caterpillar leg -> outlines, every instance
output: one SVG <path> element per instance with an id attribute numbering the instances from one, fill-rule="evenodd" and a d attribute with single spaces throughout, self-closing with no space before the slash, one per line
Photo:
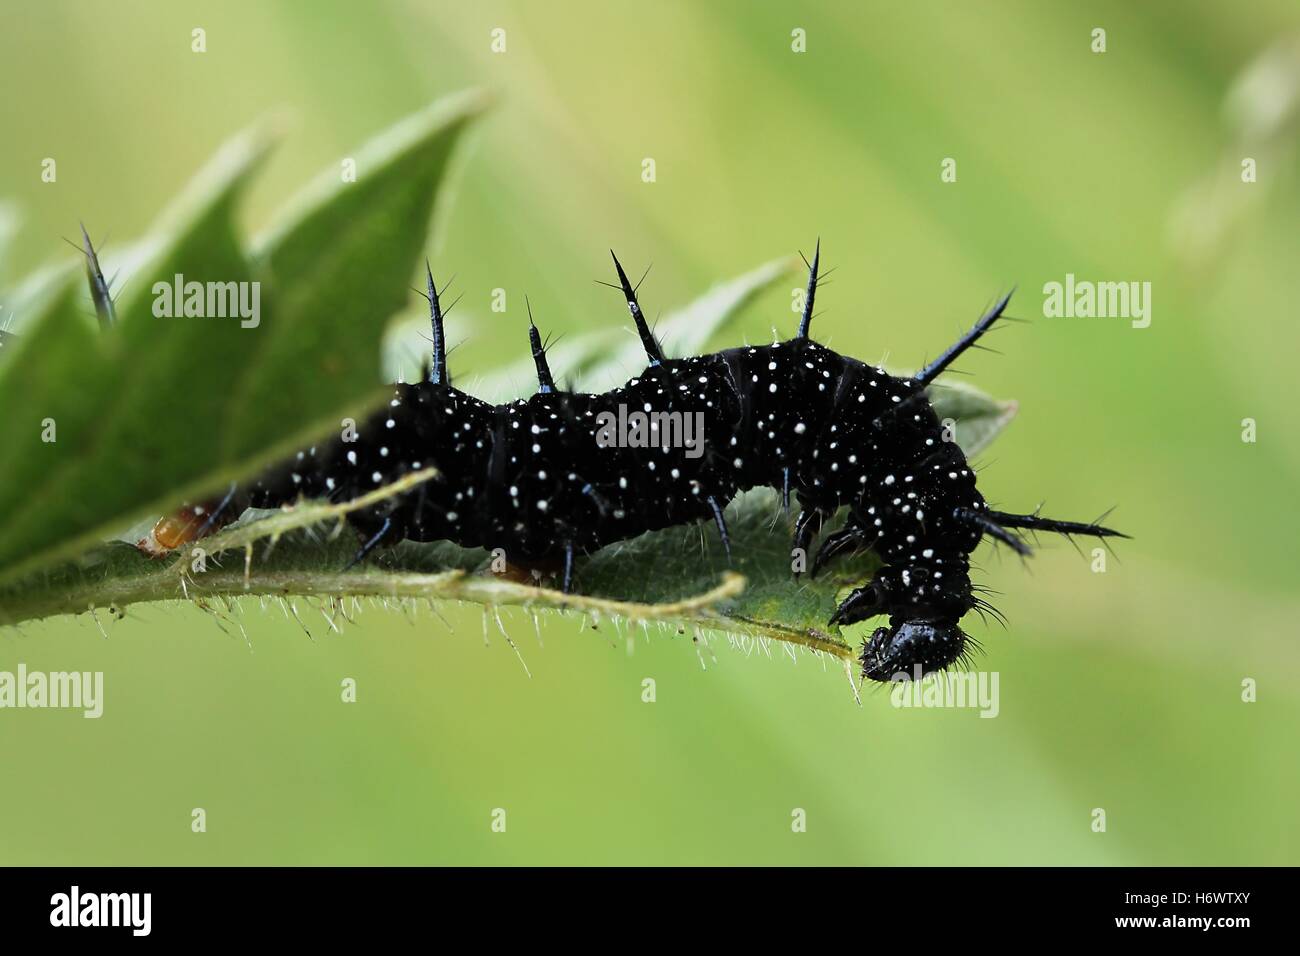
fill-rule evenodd
<path id="1" fill-rule="evenodd" d="M 884 613 L 888 595 L 882 575 L 878 573 L 871 583 L 853 590 L 837 608 L 828 621 L 828 625 L 848 625 Z"/>
<path id="2" fill-rule="evenodd" d="M 575 551 L 573 542 L 566 542 L 565 547 L 564 564 L 562 582 L 562 592 L 566 594 L 571 593 L 572 589 L 573 571 Z"/>
<path id="3" fill-rule="evenodd" d="M 838 557 L 868 548 L 877 538 L 876 534 L 856 525 L 846 525 L 845 527 L 826 536 L 821 543 L 815 556 L 810 571 L 810 577 L 815 577 L 821 569 Z"/>
<path id="4" fill-rule="evenodd" d="M 729 534 L 723 511 L 715 497 L 709 496 L 707 501 L 712 510 L 714 518 L 728 562 L 732 559 Z"/>
<path id="5" fill-rule="evenodd" d="M 367 538 L 353 557 L 343 569 L 344 572 L 349 571 L 367 557 L 371 552 L 384 543 L 393 526 L 392 517 L 385 517 L 377 530 Z"/>
<path id="6" fill-rule="evenodd" d="M 806 553 L 813 540 L 820 531 L 823 523 L 828 513 L 816 505 L 809 505 L 800 497 L 801 510 L 796 520 L 791 549 Z M 795 571 L 796 579 L 800 573 Z"/>

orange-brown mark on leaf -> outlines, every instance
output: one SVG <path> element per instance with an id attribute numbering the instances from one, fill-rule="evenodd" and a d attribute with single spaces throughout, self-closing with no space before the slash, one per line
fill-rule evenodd
<path id="1" fill-rule="evenodd" d="M 140 539 L 136 544 L 138 550 L 150 557 L 160 558 L 203 535 L 217 531 L 234 519 L 209 520 L 213 508 L 218 506 L 219 502 L 208 502 L 197 506 L 188 505 L 173 514 L 161 518 L 146 537 Z"/>

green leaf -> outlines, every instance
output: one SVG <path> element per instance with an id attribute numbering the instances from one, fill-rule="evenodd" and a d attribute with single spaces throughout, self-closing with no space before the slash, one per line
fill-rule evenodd
<path id="1" fill-rule="evenodd" d="M 429 218 L 455 141 L 487 101 L 479 94 L 464 94 L 410 118 L 356 153 L 357 182 L 344 183 L 337 166 L 326 171 L 247 255 L 233 225 L 239 196 L 267 149 L 263 137 L 246 134 L 225 147 L 163 219 L 149 248 L 157 250 L 148 265 L 129 276 L 116 327 L 99 335 L 74 270 L 57 273 L 18 338 L 7 338 L 0 352 L 0 448 L 0 580 L 84 550 L 137 518 L 159 511 L 188 495 L 209 492 L 303 442 L 375 394 L 382 323 L 406 300 L 406 287 L 425 246 Z M 154 316 L 155 283 L 170 283 L 178 273 L 186 282 L 259 283 L 260 319 Z M 56 440 L 45 442 L 52 421 Z"/>
<path id="2" fill-rule="evenodd" d="M 274 307 L 256 353 L 236 372 L 224 410 L 224 452 L 239 460 L 274 449 L 291 450 L 356 405 L 358 397 L 375 392 L 380 363 L 378 344 L 386 320 L 409 300 L 410 279 L 423 257 L 429 219 L 459 133 L 489 102 L 484 94 L 472 92 L 438 102 L 426 112 L 412 116 L 365 146 L 355 156 L 357 182 L 343 183 L 337 166 L 327 170 L 290 204 L 290 210 L 253 247 Z M 298 424 L 286 434 L 285 421 Z"/>
<path id="3" fill-rule="evenodd" d="M 467 600 L 489 605 L 518 604 L 537 610 L 567 610 L 664 623 L 684 630 L 717 629 L 746 639 L 777 640 L 850 660 L 855 651 L 839 632 L 825 624 L 845 589 L 864 583 L 876 565 L 870 554 L 844 560 L 816 579 L 792 580 L 790 551 L 791 517 L 783 514 L 776 494 L 763 488 L 741 496 L 727 508 L 735 562 L 727 563 L 711 525 L 665 529 L 611 546 L 579 562 L 577 583 L 581 593 L 572 595 L 491 575 L 487 552 L 450 545 L 404 542 L 363 566 L 342 572 L 355 549 L 354 535 L 337 535 L 344 513 L 367 502 L 301 506 L 290 513 L 244 521 L 205 541 L 214 561 L 203 573 L 195 573 L 184 559 L 159 567 L 123 544 L 101 547 L 79 564 L 63 566 L 0 596 L 0 624 L 49 614 L 187 596 L 220 615 L 210 598 L 247 595 L 306 596 L 335 606 L 340 598 L 362 596 Z M 676 354 L 699 352 L 748 302 L 790 274 L 793 262 L 779 259 L 718 287 L 663 322 L 658 331 Z M 1016 404 L 993 400 L 965 384 L 932 386 L 931 399 L 940 417 L 954 420 L 957 440 L 970 456 L 986 445 L 1014 416 Z M 578 337 L 557 367 L 581 371 L 585 382 L 616 382 L 643 363 L 638 342 L 618 347 L 624 332 L 614 328 Z M 479 393 L 505 399 L 533 375 L 531 363 L 488 378 Z M 406 356 L 400 341 L 388 341 L 388 362 L 399 367 Z M 394 495 L 422 478 L 417 474 L 371 495 Z M 311 535 L 297 529 L 320 525 Z"/>
<path id="4" fill-rule="evenodd" d="M 1014 401 L 995 401 L 978 389 L 961 381 L 951 382 L 939 381 L 929 387 L 928 396 L 934 409 L 941 421 L 952 420 L 955 424 L 955 439 L 968 458 L 973 458 L 985 449 L 1018 413 L 1018 403 Z"/>

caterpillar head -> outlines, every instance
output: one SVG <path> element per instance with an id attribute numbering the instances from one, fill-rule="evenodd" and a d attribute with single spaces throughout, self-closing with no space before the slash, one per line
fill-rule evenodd
<path id="1" fill-rule="evenodd" d="M 917 679 L 931 673 L 942 670 L 963 657 L 968 639 L 955 620 L 908 620 L 897 622 L 891 620 L 890 626 L 877 628 L 870 640 L 864 643 L 860 657 L 864 678 L 884 682 L 902 679 Z"/>

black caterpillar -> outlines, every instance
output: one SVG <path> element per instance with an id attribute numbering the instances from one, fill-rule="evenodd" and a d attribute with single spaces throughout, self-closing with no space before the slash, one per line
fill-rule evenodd
<path id="1" fill-rule="evenodd" d="M 427 290 L 432 326 L 432 357 L 425 382 L 395 385 L 390 404 L 359 427 L 354 441 L 338 439 L 298 453 L 217 502 L 188 509 L 203 525 L 161 541 L 170 548 L 236 518 L 246 507 L 275 508 L 306 498 L 351 499 L 422 468 L 436 467 L 435 478 L 347 518 L 364 538 L 353 564 L 388 542 L 449 540 L 465 547 L 502 548 L 514 564 L 561 569 L 563 590 L 572 588 L 575 557 L 658 528 L 713 520 L 729 555 L 730 543 L 722 509 L 738 492 L 761 485 L 779 489 L 787 509 L 792 492 L 800 505 L 792 546 L 806 552 L 828 517 L 847 505 L 847 522 L 822 540 L 809 572 L 814 575 L 840 555 L 873 547 L 884 563 L 870 583 L 851 592 L 828 623 L 846 625 L 880 614 L 890 618 L 862 647 L 863 675 L 873 681 L 940 670 L 963 657 L 968 639 L 957 623 L 971 609 L 987 606 L 973 593 L 968 558 L 985 534 L 1026 555 L 1030 553 L 1015 528 L 1106 537 L 1123 535 L 1098 525 L 990 511 L 961 449 L 946 437 L 924 389 L 1001 317 L 1011 294 L 1001 299 L 959 341 L 907 380 L 824 347 L 808 337 L 818 283 L 819 246 L 813 257 L 798 333 L 789 341 L 681 359 L 666 358 L 616 257 L 618 282 L 649 360 L 647 369 L 621 387 L 599 395 L 558 390 L 530 312 L 529 334 L 539 388 L 530 398 L 492 406 L 453 387 L 448 376 L 442 308 L 430 269 Z M 704 415 L 703 453 L 693 458 L 675 447 L 601 447 L 597 417 L 621 404 L 632 410 Z"/>

